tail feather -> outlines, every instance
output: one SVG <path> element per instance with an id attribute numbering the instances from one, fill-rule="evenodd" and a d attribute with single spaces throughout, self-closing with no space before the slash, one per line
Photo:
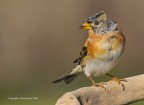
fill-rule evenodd
<path id="1" fill-rule="evenodd" d="M 64 79 L 65 78 L 72 72 L 70 71 L 58 79 L 52 82 L 53 83 L 57 83 L 63 81 Z"/>
<path id="2" fill-rule="evenodd" d="M 63 81 L 66 83 L 64 84 L 68 84 L 72 82 L 81 72 L 81 66 L 79 65 L 77 66 L 75 67 L 77 68 L 75 68 L 64 75 L 58 79 L 54 81 L 53 82 L 53 83 L 57 83 Z"/>
<path id="3" fill-rule="evenodd" d="M 56 83 L 60 82 L 65 78 L 60 78 L 56 80 L 51 83 Z"/>
<path id="4" fill-rule="evenodd" d="M 68 84 L 72 82 L 80 73 L 72 75 L 70 75 L 66 76 L 64 79 L 65 84 Z"/>

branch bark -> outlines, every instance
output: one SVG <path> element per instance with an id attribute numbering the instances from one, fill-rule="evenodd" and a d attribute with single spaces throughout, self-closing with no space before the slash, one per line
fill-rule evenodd
<path id="1" fill-rule="evenodd" d="M 124 86 L 125 86 L 125 90 L 123 91 L 122 87 L 118 84 L 117 83 L 112 81 L 106 83 L 108 84 L 106 86 L 105 84 L 106 90 L 102 88 L 98 87 L 90 86 L 92 87 L 84 87 L 71 92 L 68 92 L 65 94 L 60 98 L 58 100 L 56 104 L 57 105 L 129 105 L 127 104 L 135 102 L 137 101 L 144 100 L 144 73 L 143 75 L 133 76 L 134 77 L 124 78 L 129 82 L 123 82 Z"/>

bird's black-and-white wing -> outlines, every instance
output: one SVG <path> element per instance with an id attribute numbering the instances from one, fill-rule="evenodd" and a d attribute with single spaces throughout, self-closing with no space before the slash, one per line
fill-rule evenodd
<path id="1" fill-rule="evenodd" d="M 88 53 L 87 48 L 85 45 L 82 49 L 81 53 L 80 51 L 80 55 L 75 61 L 74 59 L 73 63 L 77 63 L 79 65 L 83 59 L 87 54 Z"/>

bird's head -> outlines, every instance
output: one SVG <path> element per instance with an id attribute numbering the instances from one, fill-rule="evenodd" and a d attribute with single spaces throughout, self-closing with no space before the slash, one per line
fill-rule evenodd
<path id="1" fill-rule="evenodd" d="M 111 31 L 115 30 L 117 26 L 117 23 L 109 19 L 108 20 L 106 14 L 103 10 L 102 12 L 100 12 L 94 15 L 89 17 L 85 20 L 84 24 L 81 25 L 81 28 L 87 30 L 93 30 L 95 33 L 103 35 L 104 34 Z"/>

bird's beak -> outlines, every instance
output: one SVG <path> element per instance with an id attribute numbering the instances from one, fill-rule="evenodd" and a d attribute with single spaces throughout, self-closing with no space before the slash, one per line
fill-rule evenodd
<path id="1" fill-rule="evenodd" d="M 81 29 L 90 30 L 92 29 L 92 26 L 87 22 L 84 23 L 84 24 L 80 26 Z"/>

